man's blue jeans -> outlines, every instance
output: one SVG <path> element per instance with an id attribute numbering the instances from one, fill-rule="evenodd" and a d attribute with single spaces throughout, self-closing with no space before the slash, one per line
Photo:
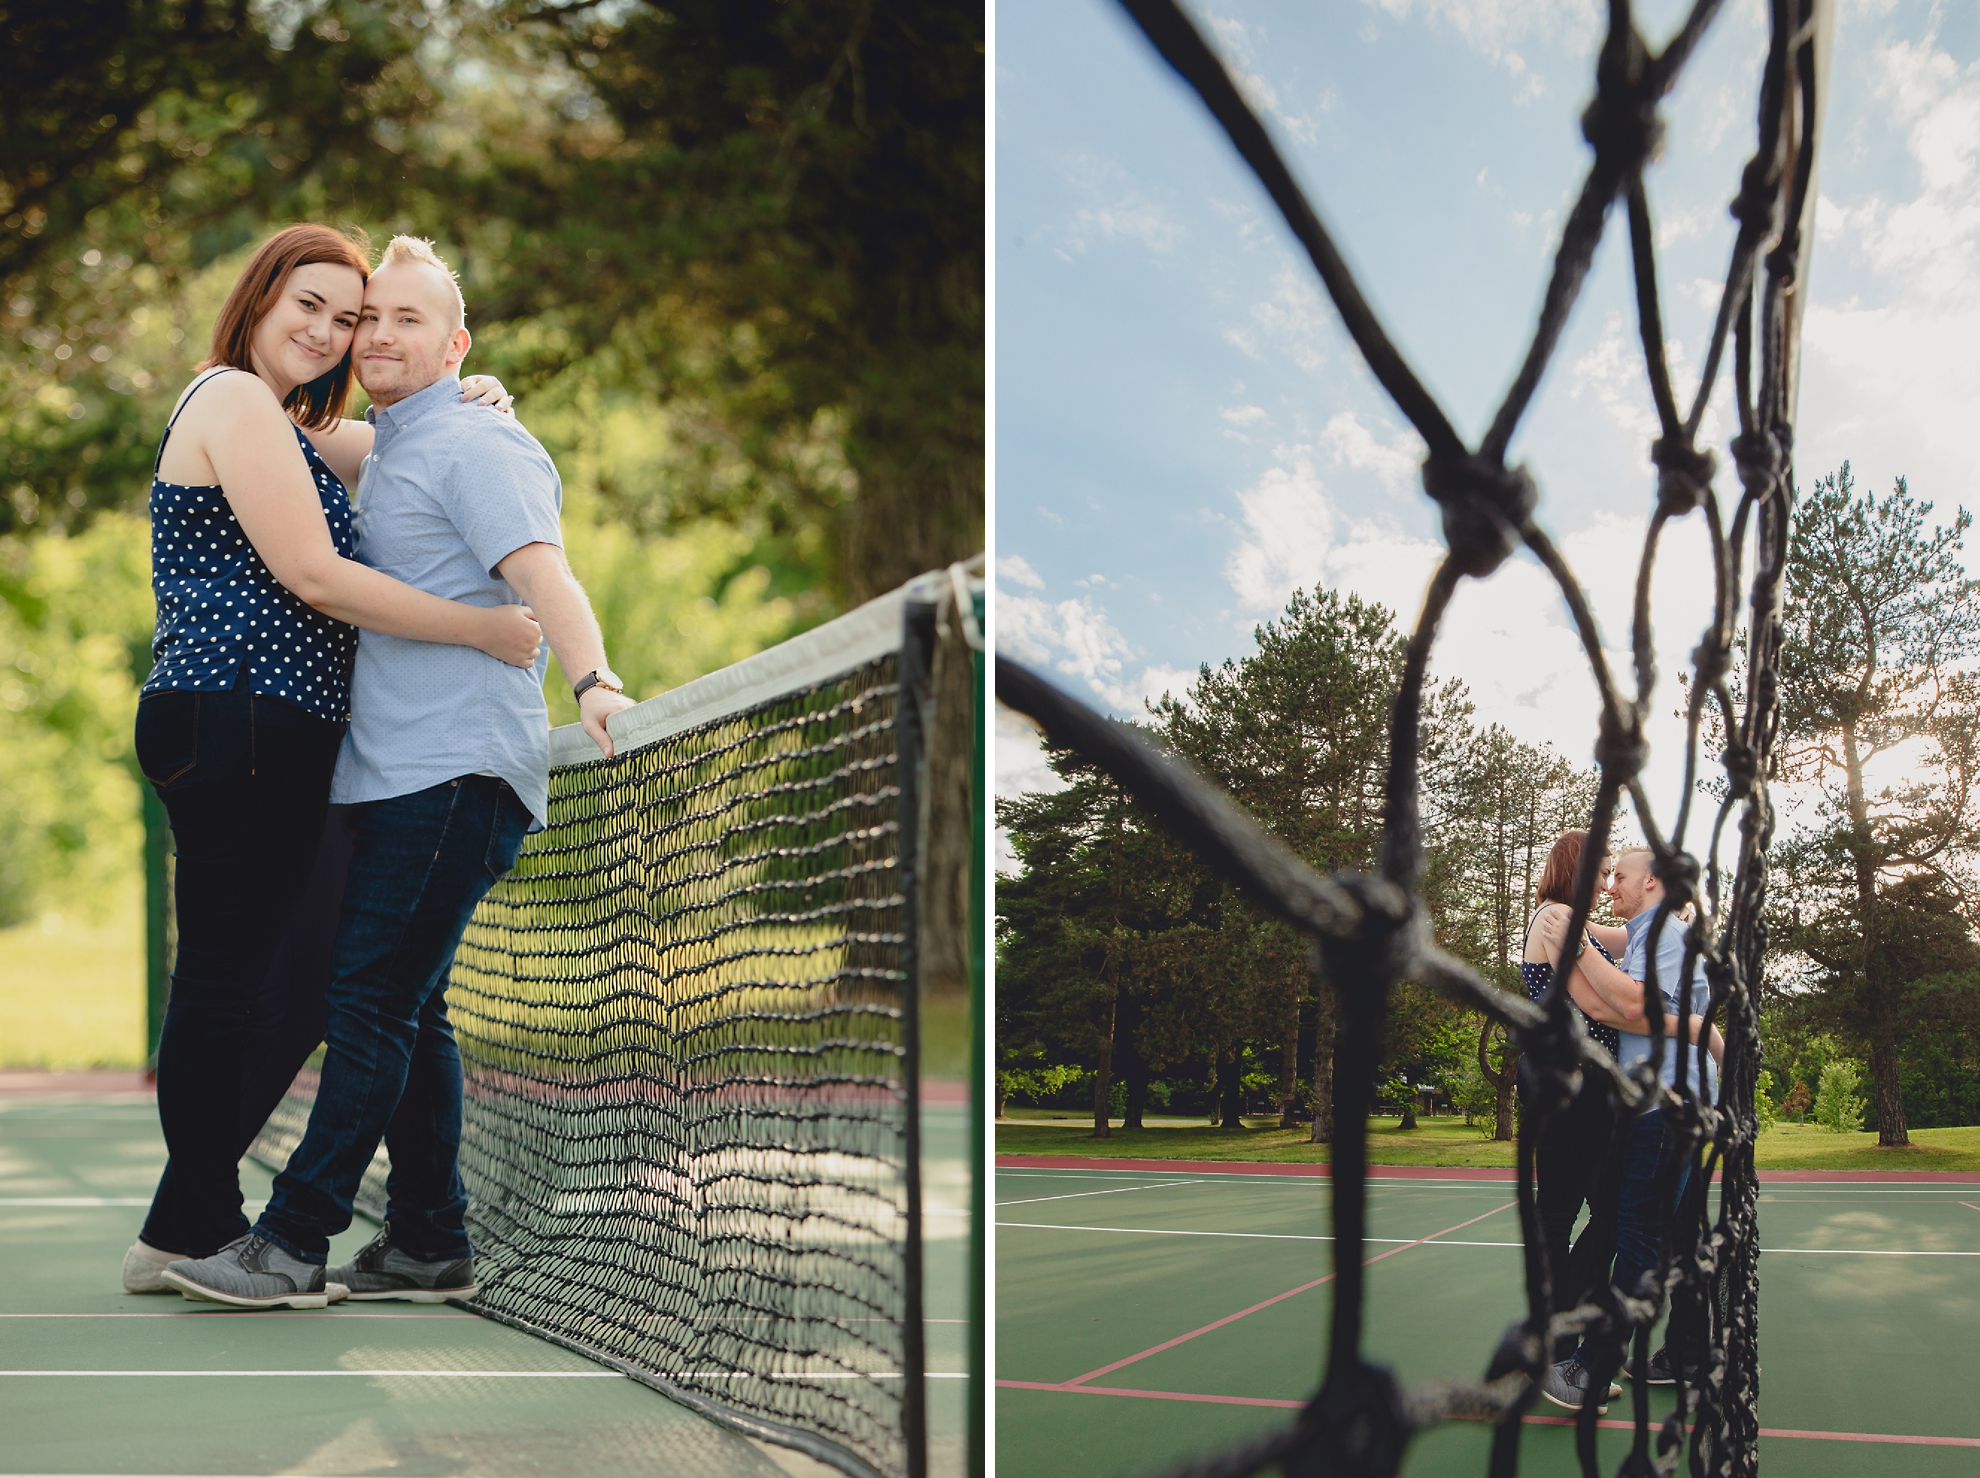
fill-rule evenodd
<path id="1" fill-rule="evenodd" d="M 1656 1267 L 1661 1251 L 1664 1225 L 1655 1185 L 1665 1156 L 1675 1146 L 1667 1145 L 1661 1110 L 1653 1110 L 1638 1117 L 1629 1129 L 1619 1202 L 1615 1259 L 1611 1283 L 1626 1296 L 1638 1296 L 1640 1279 Z M 1679 1165 L 1672 1196 L 1681 1201 L 1688 1182 L 1690 1164 Z M 1585 1367 L 1591 1364 L 1586 1346 L 1578 1353 Z"/>
<path id="2" fill-rule="evenodd" d="M 280 1176 L 256 1229 L 307 1262 L 326 1262 L 329 1238 L 350 1226 L 353 1200 L 382 1137 L 389 1151 L 388 1215 L 395 1245 L 418 1258 L 453 1258 L 470 1255 L 465 1219 L 467 1199 L 457 1166 L 462 1114 L 462 1068 L 445 1005 L 444 986 L 455 951 L 477 903 L 515 861 L 531 815 L 512 789 L 498 778 L 470 775 L 413 794 L 357 806 L 354 847 L 327 992 L 326 1054 L 316 1100 L 305 1135 Z"/>
<path id="3" fill-rule="evenodd" d="M 1663 1232 L 1663 1219 L 1655 1192 L 1656 1179 L 1667 1150 L 1661 1110 L 1653 1110 L 1640 1116 L 1632 1126 L 1626 1156 L 1619 1208 L 1616 1256 L 1612 1284 L 1628 1296 L 1637 1296 L 1639 1280 L 1658 1264 Z M 1681 1200 L 1689 1177 L 1689 1162 L 1679 1167 L 1673 1195 Z"/>

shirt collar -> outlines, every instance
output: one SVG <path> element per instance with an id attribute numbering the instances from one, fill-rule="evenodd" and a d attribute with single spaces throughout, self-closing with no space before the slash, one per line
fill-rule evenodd
<path id="1" fill-rule="evenodd" d="M 1648 928 L 1656 913 L 1656 909 L 1652 907 L 1646 909 L 1625 922 L 1625 928 L 1632 942 L 1639 940 Z"/>
<path id="2" fill-rule="evenodd" d="M 439 380 L 391 406 L 382 409 L 374 404 L 366 409 L 366 418 L 374 427 L 385 426 L 399 430 L 405 429 L 433 409 L 459 399 L 461 392 L 461 383 L 458 375 L 446 375 Z"/>

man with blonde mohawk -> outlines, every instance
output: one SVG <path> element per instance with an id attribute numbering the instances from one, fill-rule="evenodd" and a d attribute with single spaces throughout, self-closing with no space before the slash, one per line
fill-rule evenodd
<path id="1" fill-rule="evenodd" d="M 533 669 L 511 668 L 478 652 L 364 632 L 352 680 L 354 717 L 337 764 L 331 801 L 353 807 L 355 843 L 331 965 L 325 1063 L 309 1125 L 255 1228 L 211 1258 L 173 1262 L 163 1277 L 189 1297 L 253 1308 L 322 1306 L 341 1297 L 435 1302 L 476 1292 L 459 1159 L 463 1069 L 445 1008 L 444 982 L 470 915 L 490 886 L 513 865 L 526 831 L 540 829 L 547 812 L 548 729 L 541 656 Z M 461 404 L 458 369 L 471 344 L 457 278 L 427 241 L 394 237 L 367 284 L 352 353 L 376 435 L 358 478 L 354 515 L 361 561 L 431 593 L 486 606 L 520 603 L 531 609 L 575 690 L 586 732 L 609 757 L 608 716 L 632 704 L 608 666 L 597 619 L 564 558 L 559 521 L 561 482 L 549 455 L 517 422 Z M 327 1291 L 312 1292 L 332 1237 L 350 1225 L 354 1196 L 382 1138 L 392 1158 L 386 1226 L 350 1263 L 326 1270 Z"/>

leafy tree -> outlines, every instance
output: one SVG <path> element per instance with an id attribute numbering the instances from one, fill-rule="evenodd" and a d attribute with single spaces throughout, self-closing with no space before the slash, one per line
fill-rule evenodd
<path id="1" fill-rule="evenodd" d="M 1518 963 L 1524 952 L 1525 925 L 1534 907 L 1534 890 L 1547 853 L 1560 832 L 1585 821 L 1593 802 L 1595 773 L 1575 768 L 1549 746 L 1531 747 L 1496 724 L 1472 735 L 1461 770 L 1463 803 L 1447 818 L 1438 849 L 1458 875 L 1438 903 L 1439 938 L 1445 947 L 1468 961 L 1500 988 L 1524 996 L 1525 990 Z M 1480 1017 L 1475 1052 L 1479 1072 L 1495 1091 L 1494 1137 L 1509 1142 L 1514 1136 L 1517 1055 L 1497 1022 Z"/>
<path id="2" fill-rule="evenodd" d="M 1835 1133 L 1858 1132 L 1862 1129 L 1865 1100 L 1855 1092 L 1861 1081 L 1861 1066 L 1852 1060 L 1842 1059 L 1829 1064 L 1823 1071 L 1814 1104 L 1816 1122 L 1824 1129 Z"/>
<path id="3" fill-rule="evenodd" d="M 1964 508 L 1936 531 L 1925 526 L 1934 505 L 1913 499 L 1901 478 L 1887 497 L 1857 496 L 1847 463 L 1808 491 L 1795 512 L 1781 663 L 1783 777 L 1811 785 L 1819 798 L 1813 823 L 1779 845 L 1774 938 L 1805 963 L 1797 984 L 1819 996 L 1818 1016 L 1866 1045 L 1880 1145 L 1908 1144 L 1899 1053 L 1913 994 L 1944 967 L 1925 968 L 1905 942 L 1927 924 L 1946 950 L 1958 939 L 1971 949 L 1970 865 L 1980 834 L 1973 780 L 1980 760 L 1980 684 L 1970 666 L 1980 644 L 1980 584 L 1967 577 L 1959 556 L 1971 516 Z M 1880 784 L 1872 775 L 1880 758 L 1891 781 Z"/>
<path id="4" fill-rule="evenodd" d="M 1300 856 L 1322 872 L 1371 865 L 1380 832 L 1389 704 L 1399 682 L 1405 642 L 1388 611 L 1355 595 L 1318 589 L 1295 592 L 1281 616 L 1255 629 L 1256 653 L 1214 668 L 1206 665 L 1184 699 L 1167 696 L 1153 708 L 1154 719 L 1175 749 L 1222 786 Z M 1283 946 L 1260 953 L 1274 964 L 1268 977 L 1254 979 L 1282 1059 L 1298 1056 L 1307 1010 L 1312 1012 L 1313 1143 L 1330 1139 L 1334 1011 L 1330 990 L 1311 991 L 1304 950 L 1291 948 L 1289 931 Z M 1460 683 L 1435 684 L 1425 696 L 1423 766 L 1427 834 L 1436 835 L 1438 815 L 1455 787 L 1470 710 Z M 1281 1122 L 1291 1122 L 1291 1103 L 1283 1102 Z M 1281 1069 L 1281 1082 L 1289 1088 L 1296 1076 Z"/>
<path id="5" fill-rule="evenodd" d="M 1201 871 L 1108 776 L 1068 751 L 1053 751 L 1047 759 L 1066 787 L 998 803 L 998 817 L 1024 870 L 1000 878 L 998 892 L 998 1032 L 1000 1064 L 1015 1071 L 1028 1062 L 1071 1057 L 1092 1072 L 1094 1137 L 1108 1138 L 1117 1062 L 1126 1072 L 1125 1112 L 1130 1127 L 1140 1127 L 1152 1066 L 1195 1053 L 1206 1034 L 1216 1040 L 1231 997 L 1221 989 L 1223 953 L 1199 948 L 1206 930 L 1190 919 Z M 1178 934 L 1198 948 L 1177 950 Z"/>
<path id="6" fill-rule="evenodd" d="M 760 525 L 780 561 L 824 579 L 839 605 L 981 547 L 983 11 L 926 0 L 658 0 L 620 5 L 336 0 L 320 5 L 85 0 L 0 14 L 6 140 L 0 147 L 0 300 L 9 348 L 0 352 L 0 394 L 10 413 L 2 532 L 60 525 L 134 498 L 174 374 L 144 385 L 119 360 L 138 310 L 169 314 L 190 363 L 205 327 L 185 321 L 173 294 L 189 273 L 291 217 L 354 220 L 436 236 L 462 265 L 484 363 L 532 394 L 580 367 L 603 368 L 610 389 L 648 408 L 672 405 L 682 447 L 654 479 L 608 490 L 632 524 L 666 530 L 711 513 Z"/>

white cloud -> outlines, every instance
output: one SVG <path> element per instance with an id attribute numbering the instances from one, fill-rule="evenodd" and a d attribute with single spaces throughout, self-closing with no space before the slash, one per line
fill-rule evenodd
<path id="1" fill-rule="evenodd" d="M 1050 792 L 1064 788 L 1064 783 L 1047 765 L 1039 730 L 1024 716 L 1000 704 L 995 708 L 993 776 L 993 791 L 998 799 L 1014 799 L 1025 793 Z M 1016 873 L 1020 867 L 1002 826 L 996 829 L 993 865 L 999 873 Z"/>
<path id="2" fill-rule="evenodd" d="M 1000 556 L 996 563 L 997 573 L 1000 578 L 1029 589 L 1041 589 L 1044 584 L 1043 579 L 1023 557 L 1018 555 Z"/>
<path id="3" fill-rule="evenodd" d="M 1159 205 L 1132 187 L 1125 172 L 1115 163 L 1082 154 L 1068 162 L 1067 172 L 1073 189 L 1084 201 L 1067 223 L 1042 233 L 1067 260 L 1084 254 L 1098 244 L 1131 243 L 1158 255 L 1170 253 L 1189 233 Z"/>
<path id="4" fill-rule="evenodd" d="M 1251 305 L 1248 324 L 1227 327 L 1224 337 L 1252 359 L 1263 359 L 1263 348 L 1272 347 L 1287 355 L 1299 368 L 1312 374 L 1327 362 L 1323 347 L 1337 331 L 1335 314 L 1315 282 L 1310 267 L 1302 270 L 1287 262 L 1274 275 L 1269 297 Z"/>
<path id="5" fill-rule="evenodd" d="M 1963 69 L 1930 37 L 1879 45 L 1874 54 L 1877 98 L 1906 129 L 1906 146 L 1919 172 L 1913 197 L 1893 200 L 1878 191 L 1849 198 L 1825 196 L 1818 202 L 1818 239 L 1804 331 L 1796 461 L 1800 475 L 1809 479 L 1850 459 L 1863 486 L 1883 490 L 1897 474 L 1910 477 L 1914 493 L 1941 506 L 1980 501 L 1980 451 L 1954 428 L 1970 424 L 1980 397 L 1980 249 L 1980 63 Z"/>
<path id="6" fill-rule="evenodd" d="M 1323 429 L 1318 443 L 1332 455 L 1334 463 L 1374 475 L 1390 495 L 1402 495 L 1418 490 L 1419 473 L 1427 448 L 1412 429 L 1400 430 L 1387 426 L 1387 441 L 1382 440 L 1351 411 L 1336 414 Z"/>
<path id="7" fill-rule="evenodd" d="M 1437 556 L 1436 545 L 1345 517 L 1320 476 L 1314 447 L 1302 444 L 1277 448 L 1275 465 L 1236 497 L 1245 534 L 1226 562 L 1226 574 L 1243 610 L 1257 615 L 1279 611 L 1294 590 L 1320 584 L 1351 587 L 1397 611 L 1413 611 Z"/>
<path id="8" fill-rule="evenodd" d="M 1600 703 L 1589 663 L 1557 587 L 1536 560 L 1521 554 L 1487 580 L 1462 583 L 1440 630 L 1432 668 L 1439 678 L 1458 678 L 1470 689 L 1480 723 L 1500 723 L 1529 743 L 1548 742 L 1580 764 L 1588 762 Z M 1344 516 L 1317 469 L 1313 447 L 1281 447 L 1277 465 L 1237 496 L 1245 531 L 1225 570 L 1242 608 L 1256 616 L 1275 617 L 1295 589 L 1321 587 L 1355 592 L 1390 609 L 1404 628 L 1415 621 L 1425 587 L 1443 551 L 1440 544 Z M 1681 783 L 1682 726 L 1668 716 L 1676 707 L 1675 677 L 1710 616 L 1711 582 L 1709 543 L 1695 516 L 1668 530 L 1653 579 L 1653 627 L 1662 671 L 1651 724 L 1653 758 L 1645 783 L 1660 808 L 1674 806 Z M 1559 542 L 1595 612 L 1611 674 L 1633 693 L 1628 653 L 1633 588 L 1647 520 L 1604 515 Z M 1369 436 L 1363 447 L 1400 460 L 1401 453 Z"/>
<path id="9" fill-rule="evenodd" d="M 1516 46 L 1531 37 L 1572 50 L 1592 50 L 1601 29 L 1601 16 L 1595 0 L 1363 0 L 1398 22 L 1408 23 L 1420 16 L 1432 29 L 1452 31 L 1467 46 L 1522 83 L 1514 100 L 1525 103 L 1544 93 L 1544 85 Z"/>
<path id="10" fill-rule="evenodd" d="M 1318 137 L 1315 125 L 1305 114 L 1293 112 L 1283 105 L 1278 92 L 1260 70 L 1256 45 L 1249 28 L 1238 18 L 1203 11 L 1202 19 L 1214 35 L 1221 58 L 1241 94 L 1256 113 L 1276 119 L 1300 142 L 1310 144 Z M 1317 103 L 1318 111 L 1326 112 L 1336 104 L 1332 88 L 1325 90 Z"/>
<path id="11" fill-rule="evenodd" d="M 1660 428 L 1649 390 L 1640 343 L 1617 312 L 1609 314 L 1597 344 L 1574 362 L 1568 394 L 1575 401 L 1590 395 L 1614 424 L 1646 448 L 1659 434 Z"/>
<path id="12" fill-rule="evenodd" d="M 1041 596 L 1011 593 L 1000 588 L 996 604 L 994 637 L 998 651 L 1024 662 L 1080 681 L 1112 711 L 1141 715 L 1145 699 L 1158 698 L 1165 689 L 1180 692 L 1189 675 L 1169 666 L 1144 665 L 1136 675 L 1132 660 L 1139 654 L 1116 627 L 1106 610 L 1089 596 L 1053 602 Z M 1077 584 L 1110 584 L 1103 577 L 1094 576 Z M 1019 559 L 1023 574 L 1037 578 L 1029 565 Z M 999 575 L 1007 574 L 1003 567 L 1010 555 L 999 559 Z"/>
<path id="13" fill-rule="evenodd" d="M 1219 414 L 1224 421 L 1233 426 L 1246 426 L 1257 425 L 1269 419 L 1268 415 L 1260 406 L 1242 406 L 1221 408 Z"/>

